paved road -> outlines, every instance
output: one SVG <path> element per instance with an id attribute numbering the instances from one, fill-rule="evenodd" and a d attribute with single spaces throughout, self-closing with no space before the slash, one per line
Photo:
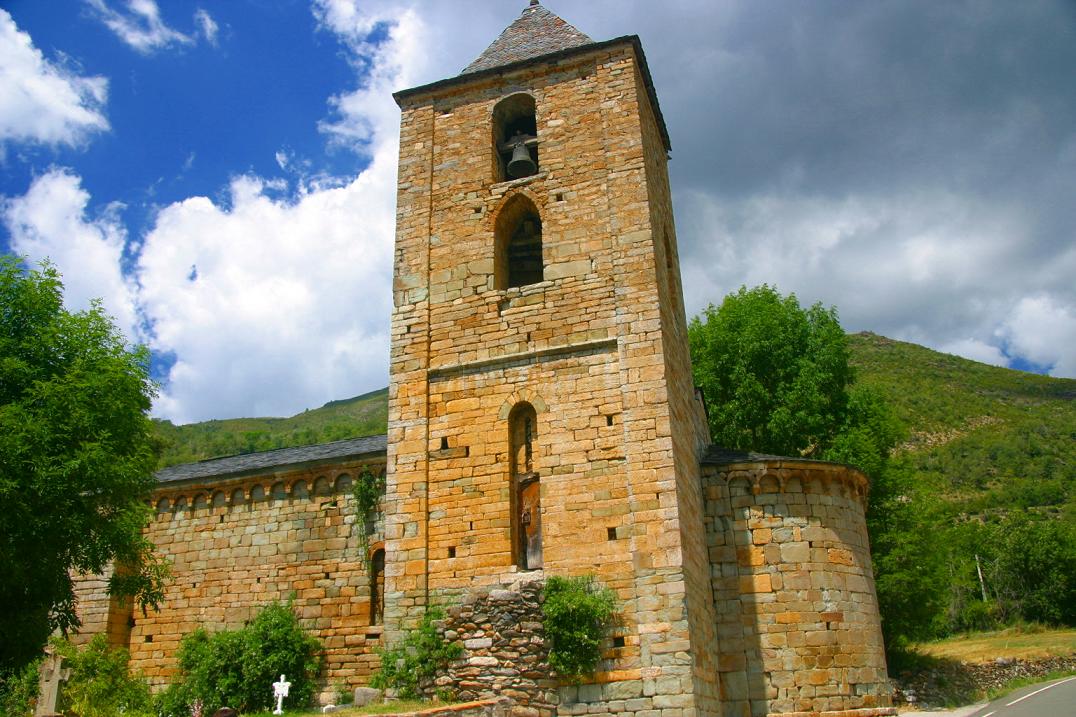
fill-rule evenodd
<path id="1" fill-rule="evenodd" d="M 1074 676 L 1019 689 L 973 712 L 969 717 L 1076 717 L 1076 676 Z"/>

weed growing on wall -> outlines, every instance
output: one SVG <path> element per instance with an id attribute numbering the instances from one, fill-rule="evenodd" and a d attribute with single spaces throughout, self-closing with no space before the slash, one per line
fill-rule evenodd
<path id="1" fill-rule="evenodd" d="M 547 579 L 543 592 L 543 628 L 549 647 L 549 664 L 562 676 L 573 680 L 593 672 L 600 658 L 600 644 L 612 623 L 615 609 L 615 597 L 611 590 L 598 585 L 592 576 L 567 577 L 552 576 Z"/>
<path id="2" fill-rule="evenodd" d="M 447 642 L 435 623 L 443 617 L 443 613 L 434 607 L 425 613 L 418 627 L 407 634 L 403 641 L 394 648 L 380 651 L 381 667 L 371 680 L 371 686 L 378 689 L 393 689 L 401 698 L 416 698 L 420 696 L 420 689 L 423 684 L 433 679 L 437 672 L 462 655 L 464 650 L 460 644 Z"/>
<path id="3" fill-rule="evenodd" d="M 162 694 L 159 704 L 161 714 L 167 717 L 186 717 L 196 700 L 202 700 L 203 714 L 211 714 L 224 705 L 246 713 L 269 708 L 274 705 L 271 686 L 283 673 L 291 684 L 289 696 L 284 700 L 285 707 L 297 708 L 309 706 L 314 696 L 317 676 L 321 668 L 319 642 L 303 630 L 290 606 L 274 602 L 267 606 L 242 630 L 210 633 L 201 628 L 183 637 L 178 654 L 179 680 Z"/>
<path id="4" fill-rule="evenodd" d="M 380 501 L 386 490 L 385 476 L 381 473 L 372 472 L 369 468 L 364 468 L 355 481 L 353 487 L 353 495 L 356 502 L 356 524 L 360 549 L 360 557 L 366 569 L 370 571 L 369 537 L 373 530 L 374 524 L 380 511 Z"/>

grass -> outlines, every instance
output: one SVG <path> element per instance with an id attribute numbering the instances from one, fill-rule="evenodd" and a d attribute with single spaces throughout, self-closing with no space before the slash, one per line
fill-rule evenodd
<path id="1" fill-rule="evenodd" d="M 988 662 L 1000 657 L 1024 660 L 1070 655 L 1076 653 L 1076 629 L 1046 629 L 1033 627 L 1015 627 L 993 632 L 975 633 L 933 642 L 917 644 L 912 649 L 919 654 L 937 658 L 977 663 Z"/>
<path id="2" fill-rule="evenodd" d="M 1073 675 L 1076 671 L 1060 670 L 1037 676 L 1015 678 L 997 686 L 986 688 L 976 676 L 975 664 L 989 663 L 999 658 L 1029 661 L 1076 655 L 1076 629 L 1051 629 L 1036 625 L 1027 625 L 991 632 L 974 633 L 933 642 L 916 644 L 901 654 L 892 656 L 890 667 L 893 675 L 900 675 L 900 681 L 916 689 L 921 700 L 931 705 L 952 708 L 995 699 L 1027 685 L 1036 684 Z M 924 676 L 929 676 L 924 690 Z"/>
<path id="3" fill-rule="evenodd" d="M 403 713 L 419 711 L 436 707 L 442 707 L 453 703 L 432 702 L 417 700 L 400 700 L 369 705 L 362 707 L 349 707 L 330 713 L 334 715 L 378 715 Z M 319 717 L 322 713 L 318 711 L 297 712 L 285 709 L 285 714 L 289 717 Z M 273 717 L 271 710 L 242 716 L 243 717 Z"/>

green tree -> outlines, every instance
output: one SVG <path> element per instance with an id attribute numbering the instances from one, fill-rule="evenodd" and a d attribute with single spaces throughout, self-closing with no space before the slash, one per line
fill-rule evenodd
<path id="1" fill-rule="evenodd" d="M 155 456 L 147 413 L 155 390 L 148 371 L 149 357 L 144 347 L 130 347 L 98 302 L 87 311 L 69 312 L 62 306 L 62 285 L 58 272 L 46 263 L 40 270 L 25 270 L 13 256 L 0 256 L 0 507 L 0 681 L 37 657 L 54 629 L 68 630 L 78 625 L 71 573 L 101 573 L 111 562 L 119 566 L 110 580 L 110 592 L 135 598 L 144 608 L 159 602 L 167 569 L 141 534 L 151 515 L 145 500 L 154 486 Z"/>
<path id="2" fill-rule="evenodd" d="M 1076 625 L 1076 527 L 1063 521 L 1038 517 L 1027 511 L 1015 510 L 992 528 L 992 544 L 997 556 L 988 572 L 993 579 L 987 587 L 996 597 L 1000 609 L 1006 618 L 1053 624 Z"/>
<path id="3" fill-rule="evenodd" d="M 708 406 L 712 438 L 724 447 L 786 455 L 817 455 L 831 444 L 836 431 L 845 421 L 848 401 L 847 388 L 851 380 L 846 341 L 834 309 L 824 310 L 820 304 L 802 310 L 794 294 L 784 298 L 774 288 L 766 285 L 728 295 L 719 307 L 709 306 L 701 317 L 693 318 L 688 331 L 696 384 L 702 387 Z"/>
<path id="4" fill-rule="evenodd" d="M 932 492 L 901 466 L 888 465 L 872 479 L 867 519 L 872 551 L 872 559 L 884 639 L 891 656 L 904 650 L 911 641 L 931 637 L 937 630 L 948 601 L 950 576 L 947 572 L 946 555 L 942 542 L 946 523 L 941 504 Z"/>
<path id="5" fill-rule="evenodd" d="M 869 473 L 881 470 L 901 430 L 880 396 L 866 388 L 854 387 L 847 340 L 834 308 L 824 309 L 819 302 L 804 310 L 794 295 L 783 296 L 774 288 L 764 285 L 751 289 L 744 287 L 726 297 L 719 307 L 710 306 L 688 326 L 695 383 L 702 388 L 707 403 L 712 439 L 727 448 L 784 455 L 831 459 L 856 464 Z"/>
<path id="6" fill-rule="evenodd" d="M 775 289 L 765 285 L 748 290 L 744 287 L 726 297 L 719 307 L 710 306 L 689 324 L 689 337 L 695 380 L 705 394 L 713 440 L 728 448 L 821 459 L 855 465 L 873 480 L 867 519 L 873 548 L 876 583 L 887 645 L 898 649 L 912 639 L 926 635 L 945 607 L 945 562 L 938 531 L 927 528 L 942 521 L 935 496 L 918 489 L 914 477 L 890 467 L 889 454 L 903 430 L 879 392 L 855 383 L 847 339 L 834 309 L 817 304 L 803 309 L 794 295 L 783 296 Z"/>

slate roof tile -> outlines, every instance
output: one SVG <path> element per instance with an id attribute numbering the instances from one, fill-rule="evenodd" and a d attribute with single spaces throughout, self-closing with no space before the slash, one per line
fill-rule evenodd
<path id="1" fill-rule="evenodd" d="M 278 449 L 269 451 L 211 459 L 167 467 L 157 471 L 156 476 L 159 482 L 166 483 L 177 481 L 213 478 L 276 469 L 319 461 L 338 460 L 372 454 L 385 454 L 387 445 L 387 436 L 383 434 L 308 446 Z"/>
<path id="2" fill-rule="evenodd" d="M 593 43 L 591 38 L 533 0 L 519 18 L 506 28 L 496 40 L 475 60 L 463 70 L 461 74 L 471 73 L 538 57 L 571 48 Z"/>

